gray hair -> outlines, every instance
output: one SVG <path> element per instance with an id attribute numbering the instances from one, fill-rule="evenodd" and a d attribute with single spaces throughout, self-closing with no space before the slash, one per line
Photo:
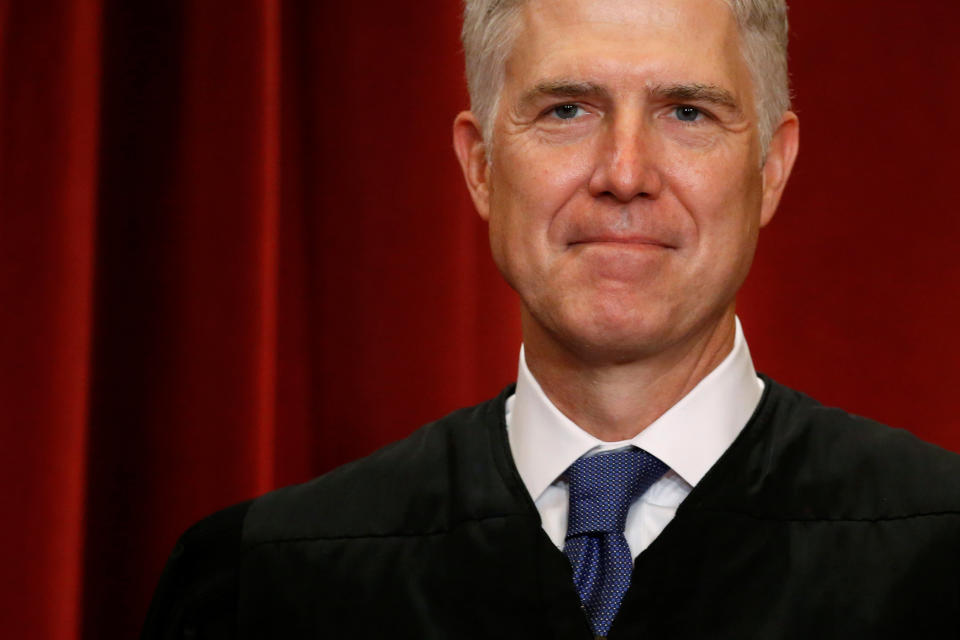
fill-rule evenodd
<path id="1" fill-rule="evenodd" d="M 790 108 L 791 102 L 787 65 L 788 23 L 786 0 L 724 0 L 731 8 L 738 23 L 743 43 L 742 51 L 753 80 L 761 147 L 764 157 L 774 131 L 784 113 Z M 473 112 L 480 122 L 484 139 L 489 142 L 493 121 L 504 79 L 506 61 L 513 47 L 519 27 L 518 13 L 525 0 L 464 0 L 462 38 L 465 54 L 467 83 Z"/>

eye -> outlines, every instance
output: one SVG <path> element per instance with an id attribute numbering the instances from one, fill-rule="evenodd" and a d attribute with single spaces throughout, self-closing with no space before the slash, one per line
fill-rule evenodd
<path id="1" fill-rule="evenodd" d="M 675 114 L 678 120 L 685 122 L 695 122 L 703 115 L 701 111 L 695 107 L 683 105 L 685 106 L 678 106 L 675 111 Z"/>
<path id="2" fill-rule="evenodd" d="M 564 120 L 574 119 L 583 112 L 583 109 L 579 106 L 575 104 L 562 104 L 552 108 L 552 113 L 557 117 Z"/>

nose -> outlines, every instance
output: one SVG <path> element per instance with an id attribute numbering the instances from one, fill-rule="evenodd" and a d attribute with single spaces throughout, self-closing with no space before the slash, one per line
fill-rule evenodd
<path id="1" fill-rule="evenodd" d="M 663 183 L 657 164 L 656 141 L 648 127 L 638 113 L 612 120 L 599 142 L 596 165 L 589 183 L 590 193 L 595 197 L 608 197 L 625 204 L 635 199 L 655 199 L 659 197 Z"/>

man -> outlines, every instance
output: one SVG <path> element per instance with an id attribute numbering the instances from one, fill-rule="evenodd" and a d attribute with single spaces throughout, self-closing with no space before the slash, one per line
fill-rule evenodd
<path id="1" fill-rule="evenodd" d="M 891 429 L 830 409 L 756 374 L 734 312 L 735 296 L 749 269 L 759 232 L 774 214 L 798 150 L 798 119 L 789 109 L 786 67 L 786 6 L 779 0 L 466 0 L 464 36 L 472 110 L 456 117 L 453 140 L 474 204 L 489 226 L 494 260 L 522 301 L 523 346 L 517 384 L 490 402 L 454 413 L 373 455 L 302 486 L 287 488 L 212 516 L 187 533 L 174 551 L 147 622 L 144 638 L 637 638 L 941 637 L 956 634 L 960 615 L 960 458 Z"/>

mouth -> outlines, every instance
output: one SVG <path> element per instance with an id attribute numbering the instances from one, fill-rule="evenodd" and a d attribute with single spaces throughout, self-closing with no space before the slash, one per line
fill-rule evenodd
<path id="1" fill-rule="evenodd" d="M 626 236 L 603 235 L 583 238 L 568 243 L 568 247 L 589 246 L 596 246 L 600 247 L 607 246 L 611 248 L 660 249 L 676 249 L 676 247 L 670 244 L 656 238 L 645 236 L 636 235 Z"/>

